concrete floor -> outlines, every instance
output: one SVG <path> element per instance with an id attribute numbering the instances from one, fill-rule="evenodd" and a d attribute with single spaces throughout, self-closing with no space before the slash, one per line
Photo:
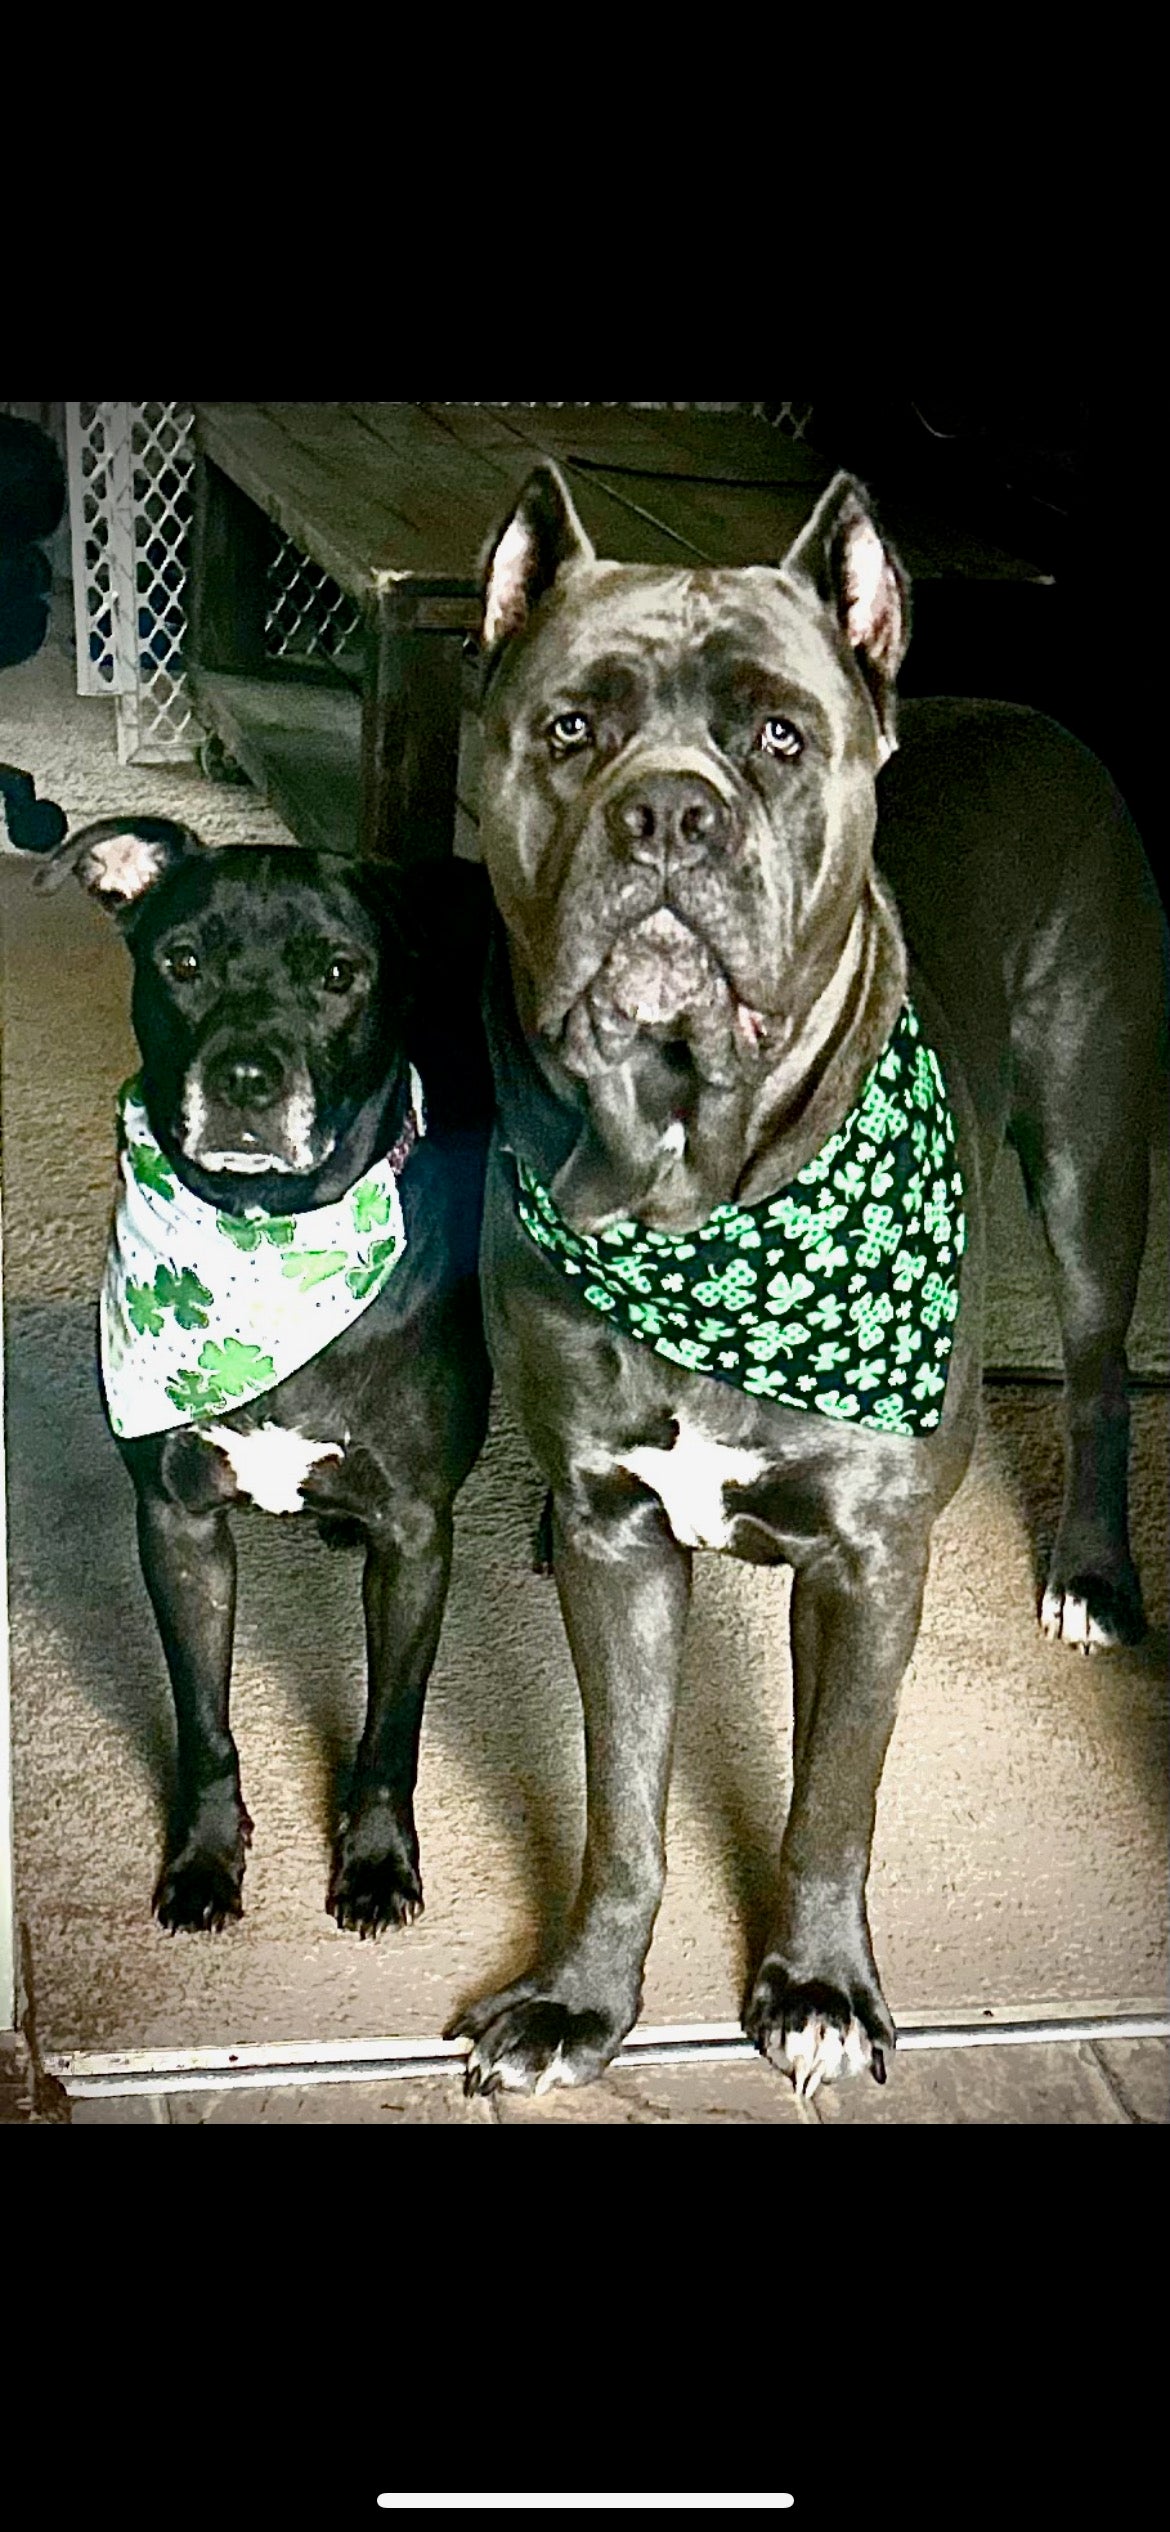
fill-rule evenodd
<path id="1" fill-rule="evenodd" d="M 540 1484 L 502 1410 L 460 1506 L 454 1583 L 425 1723 L 418 1810 L 428 1911 L 410 1934 L 371 1947 L 339 1933 L 323 1911 L 329 1826 L 362 1708 L 359 1569 L 292 1522 L 239 1521 L 241 1585 L 234 1715 L 256 1829 L 242 1924 L 217 1938 L 165 1938 L 149 1916 L 170 1772 L 171 1722 L 161 1659 L 135 1561 L 131 1493 L 104 1426 L 93 1366 L 93 1313 L 112 1179 L 113 1093 L 135 1058 L 127 1020 L 128 963 L 111 925 L 73 889 L 35 897 L 27 864 L 0 856 L 5 1231 L 17 1870 L 41 2049 L 61 2051 L 433 2036 L 460 2002 L 521 1965 L 540 1915 L 571 1891 L 583 1819 L 579 1710 L 553 1589 L 529 1570 Z M 1134 1532 L 1153 1630 L 1143 1647 L 1094 1663 L 1043 1642 L 1034 1623 L 1037 1572 L 1060 1502 L 1058 1394 L 1048 1387 L 989 1388 L 984 1433 L 967 1483 L 937 1529 L 927 1608 L 881 1796 L 870 1904 L 879 1959 L 894 2015 L 990 2006 L 1161 2006 L 1166 1985 L 1167 1400 L 1144 1393 L 1134 1415 Z M 787 1797 L 790 1705 L 784 1576 L 700 1559 L 670 1819 L 668 1889 L 647 1970 L 647 2022 L 734 2020 L 761 1925 Z M 871 2084 L 817 2096 L 821 2121 L 1111 2123 L 1167 2117 L 1167 2049 L 1154 2041 L 903 2055 L 883 2093 Z M 620 2070 L 589 2094 L 469 2106 L 451 2079 L 171 2096 L 169 2122 L 306 2119 L 796 2121 L 792 2097 L 761 2065 Z M 212 839 L 279 839 L 284 830 L 250 793 L 206 786 L 193 771 L 119 768 L 109 703 L 77 699 L 67 650 L 54 646 L 0 684 L 0 755 L 28 768 L 75 821 L 129 807 L 187 817 Z M 1008 1373 L 1055 1363 L 1055 1331 L 1037 1238 L 1008 1171 L 996 1184 L 989 1359 Z M 1166 1372 L 1166 1168 L 1158 1155 L 1158 1205 L 1133 1351 L 1138 1370 Z M 141 2100 L 74 2103 L 76 2124 L 157 2117 Z"/>
<path id="2" fill-rule="evenodd" d="M 1170 2041 L 1115 2041 L 937 2051 L 901 2057 L 884 2089 L 869 2083 L 824 2087 L 805 2105 L 761 2063 L 619 2069 L 579 2094 L 557 2090 L 538 2099 L 516 2095 L 466 2101 L 459 2080 L 447 2079 L 173 2094 L 162 2098 L 74 2101 L 70 2114 L 73 2125 L 400 2124 L 508 2125 L 513 2124 L 982 2124 L 1162 2124 L 1170 2120 Z"/>

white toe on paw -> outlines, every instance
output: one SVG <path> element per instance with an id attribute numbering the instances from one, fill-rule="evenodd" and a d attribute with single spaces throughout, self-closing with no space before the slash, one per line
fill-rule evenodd
<path id="1" fill-rule="evenodd" d="M 790 2072 L 798 2099 L 812 2099 L 822 2082 L 832 2082 L 843 2072 L 852 2076 L 868 2069 L 871 2053 L 870 2041 L 856 2018 L 851 2018 L 844 2032 L 820 2016 L 811 2016 L 803 2025 L 787 2030 L 776 2060 Z"/>
<path id="2" fill-rule="evenodd" d="M 469 2053 L 467 2065 L 484 2078 L 491 2075 L 502 2090 L 532 2093 L 538 2097 L 556 2087 L 576 2084 L 578 2075 L 559 2044 L 545 2069 L 534 2080 L 531 2063 L 506 2051 L 493 2059 L 484 2059 L 477 2044 Z"/>
<path id="3" fill-rule="evenodd" d="M 566 2065 L 562 2049 L 559 2045 L 548 2065 L 535 2083 L 534 2091 L 537 2096 L 545 2094 L 557 2085 L 574 2083 L 575 2079 L 572 2069 Z"/>
<path id="4" fill-rule="evenodd" d="M 850 2075 L 857 2075 L 869 2070 L 872 2063 L 872 2049 L 870 2041 L 862 2026 L 854 2019 L 850 2023 L 846 2031 L 844 2043 L 844 2054 L 846 2070 Z"/>
<path id="5" fill-rule="evenodd" d="M 521 2090 L 527 2088 L 527 2077 L 511 2063 L 506 2055 L 494 2061 L 484 2059 L 477 2044 L 470 2052 L 467 2061 L 468 2070 L 474 2070 L 484 2081 L 491 2075 L 504 2090 Z"/>
<path id="6" fill-rule="evenodd" d="M 1040 1614 L 1040 1626 L 1047 1639 L 1077 1646 L 1087 1655 L 1096 1649 L 1109 1649 L 1115 1638 L 1092 1617 L 1085 1601 L 1077 1595 L 1050 1588 L 1044 1592 Z"/>

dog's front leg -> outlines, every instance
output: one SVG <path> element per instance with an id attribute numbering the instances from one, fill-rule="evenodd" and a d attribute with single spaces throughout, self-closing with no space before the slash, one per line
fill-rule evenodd
<path id="1" fill-rule="evenodd" d="M 454 2025 L 454 2034 L 472 2038 L 467 2089 L 543 2091 L 554 2084 L 581 2084 L 599 2076 L 638 2017 L 644 1964 L 663 1888 L 665 1813 L 691 1573 L 691 1552 L 675 1543 L 657 1497 L 617 1476 L 585 1479 L 554 1498 L 553 1537 L 554 1572 L 583 1702 L 586 1748 L 587 1830 L 581 1882 L 565 1939 L 528 1977 L 473 2008 Z"/>
<path id="2" fill-rule="evenodd" d="M 884 2053 L 896 2040 L 875 1967 L 865 1901 L 878 1789 L 904 1674 L 918 1633 L 927 1563 L 928 1537 L 887 1534 L 864 1549 L 833 1542 L 794 1576 L 791 1617 L 794 1693 L 794 1773 L 792 1803 L 781 1852 L 778 1902 L 773 1930 L 745 2012 L 745 2028 L 765 2056 L 792 2076 L 798 2093 L 813 2093 L 824 2079 L 869 2068 L 879 2082 L 885 2080 Z"/>
<path id="3" fill-rule="evenodd" d="M 242 1913 L 241 1885 L 252 1825 L 242 1802 L 238 1754 L 228 1722 L 236 1589 L 236 1558 L 226 1511 L 194 1511 L 163 1498 L 142 1494 L 138 1504 L 138 1536 L 142 1569 L 156 1616 L 170 1676 L 176 1709 L 179 1808 L 154 1900 L 155 1913 L 168 1931 L 216 1929 Z"/>
<path id="4" fill-rule="evenodd" d="M 375 1937 L 388 1926 L 406 1926 L 422 1911 L 423 1898 L 413 1806 L 420 1734 L 426 1691 L 439 1640 L 448 1589 L 452 1549 L 452 1508 L 420 1503 L 395 1517 L 371 1524 L 364 1578 L 368 1671 L 368 1710 L 345 1813 L 338 1825 L 327 1905 L 342 1928 Z"/>

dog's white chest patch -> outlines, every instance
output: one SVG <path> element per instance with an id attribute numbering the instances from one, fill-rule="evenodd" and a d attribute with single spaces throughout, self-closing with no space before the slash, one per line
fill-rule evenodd
<path id="1" fill-rule="evenodd" d="M 325 1460 L 343 1458 L 342 1444 L 316 1440 L 270 1422 L 250 1432 L 239 1432 L 223 1426 L 203 1427 L 205 1438 L 213 1443 L 228 1461 L 239 1488 L 257 1507 L 274 1514 L 298 1513 L 307 1509 L 300 1488 L 312 1469 Z"/>
<path id="2" fill-rule="evenodd" d="M 658 1494 L 677 1542 L 691 1547 L 724 1548 L 729 1544 L 732 1524 L 725 1507 L 723 1489 L 729 1483 L 745 1486 L 760 1477 L 770 1464 L 764 1455 L 717 1442 L 697 1428 L 683 1423 L 670 1450 L 640 1446 L 624 1454 L 617 1462 Z"/>

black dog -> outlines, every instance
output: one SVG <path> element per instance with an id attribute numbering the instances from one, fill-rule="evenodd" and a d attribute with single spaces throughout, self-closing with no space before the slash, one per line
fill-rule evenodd
<path id="1" fill-rule="evenodd" d="M 589 1819 L 581 1886 L 567 1936 L 523 1980 L 464 2015 L 471 2088 L 589 2081 L 633 2025 L 664 1873 L 663 1824 L 694 1545 L 793 1567 L 794 1791 L 779 1867 L 773 1929 L 745 2011 L 746 2030 L 801 2089 L 867 2065 L 881 2081 L 894 2032 L 874 1964 L 864 1896 L 880 1775 L 919 1621 L 933 1523 L 965 1473 L 980 1405 L 984 1190 L 1003 1135 L 1013 1141 L 1051 1249 L 1067 1373 L 1068 1490 L 1041 1611 L 1045 1631 L 1088 1649 L 1137 1637 L 1143 1612 L 1126 1529 L 1126 1341 L 1146 1227 L 1148 1129 L 1163 996 L 1160 912 L 1133 823 L 1101 765 L 1056 724 L 1007 704 L 907 703 L 895 757 L 894 681 L 908 638 L 908 585 L 856 482 L 838 476 L 779 569 L 628 568 L 595 559 L 555 468 L 537 470 L 495 544 L 487 573 L 481 835 L 501 922 L 488 997 L 499 1120 L 488 1177 L 483 1252 L 485 1318 L 494 1364 L 553 1493 L 553 1565 L 584 1704 Z"/>
<path id="2" fill-rule="evenodd" d="M 228 1716 L 236 1559 L 228 1513 L 239 1502 L 316 1515 L 325 1531 L 356 1528 L 364 1538 L 369 1706 L 348 1803 L 337 1833 L 327 1903 L 340 1925 L 367 1935 L 411 1921 L 423 1904 L 412 1804 L 423 1703 L 446 1603 L 454 1500 L 484 1439 L 490 1383 L 475 1275 L 490 1083 L 478 1038 L 475 874 L 442 873 L 440 973 L 428 972 L 422 874 L 405 913 L 385 872 L 339 857 L 289 849 L 205 848 L 191 831 L 166 819 L 104 819 L 69 839 L 44 874 L 52 885 L 69 869 L 118 919 L 134 961 L 133 1020 L 143 1059 L 138 1101 L 124 1107 L 122 1200 L 102 1304 L 106 1403 L 137 1493 L 140 1555 L 173 1684 L 178 1726 L 179 1812 L 153 1905 L 168 1929 L 217 1927 L 238 1914 L 249 1827 Z M 264 1274 L 275 1301 L 250 1350 L 237 1331 Z M 338 1307 L 352 1315 L 319 1351 L 302 1315 Z M 281 1343 L 301 1356 L 301 1367 L 256 1392 Z M 421 1061 L 427 1116 L 420 1120 L 411 1052 Z M 228 1336 L 216 1316 L 226 1273 Z"/>

